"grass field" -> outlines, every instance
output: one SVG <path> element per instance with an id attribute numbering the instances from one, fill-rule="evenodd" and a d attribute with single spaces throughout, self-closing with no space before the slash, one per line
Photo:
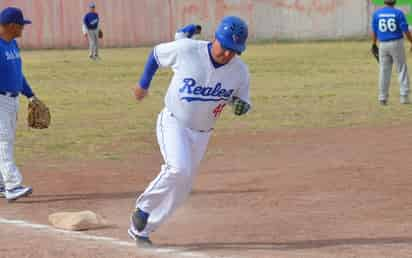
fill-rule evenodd
<path id="1" fill-rule="evenodd" d="M 135 153 L 150 152 L 157 149 L 154 139 L 156 115 L 162 107 L 163 97 L 171 72 L 167 70 L 161 70 L 153 81 L 150 96 L 141 103 L 136 103 L 132 94 L 132 89 L 138 79 L 148 53 L 148 48 L 134 49 L 105 49 L 101 51 L 102 60 L 98 62 L 88 60 L 86 50 L 61 50 L 23 51 L 25 74 L 38 96 L 50 105 L 53 117 L 50 130 L 36 131 L 27 129 L 25 120 L 27 101 L 22 97 L 19 125 L 17 133 L 16 157 L 19 162 L 35 159 L 93 159 L 122 159 Z M 377 104 L 377 86 L 378 66 L 369 53 L 370 44 L 366 42 L 325 42 L 323 43 L 274 43 L 251 45 L 242 57 L 249 66 L 251 73 L 251 89 L 253 105 L 253 112 L 242 118 L 234 117 L 227 109 L 218 123 L 216 134 L 233 133 L 237 131 L 245 131 L 256 132 L 281 128 L 356 127 L 411 123 L 412 105 L 399 105 L 399 88 L 395 75 L 392 81 L 390 104 L 386 107 L 382 107 Z"/>

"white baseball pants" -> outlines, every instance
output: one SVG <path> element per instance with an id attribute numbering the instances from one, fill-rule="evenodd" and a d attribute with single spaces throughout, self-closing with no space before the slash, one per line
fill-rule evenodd
<path id="1" fill-rule="evenodd" d="M 99 29 L 94 29 L 96 30 L 87 30 L 88 37 L 89 43 L 89 49 L 90 53 L 89 56 L 93 58 L 98 56 L 98 37 Z"/>
<path id="2" fill-rule="evenodd" d="M 138 235 L 147 237 L 150 233 L 157 229 L 160 225 L 166 219 L 185 201 L 191 191 L 193 182 L 200 162 L 205 154 L 211 132 L 200 132 L 182 126 L 170 112 L 165 108 L 158 116 L 157 125 L 157 137 L 161 152 L 164 159 L 164 163 L 161 168 L 160 174 L 152 181 L 144 192 L 136 201 L 136 207 L 150 214 L 147 226 Z M 136 234 L 137 230 L 132 227 L 132 229 Z"/>
<path id="3" fill-rule="evenodd" d="M 0 173 L 0 185 L 4 185 L 8 189 L 12 189 L 16 187 L 21 185 L 22 181 L 22 177 L 15 163 L 14 158 L 14 149 L 15 135 L 17 119 L 17 115 L 19 106 L 18 97 L 14 98 L 8 97 L 9 96 L 0 95 Z"/>
<path id="4" fill-rule="evenodd" d="M 395 63 L 398 74 L 398 79 L 400 86 L 400 96 L 409 96 L 410 85 L 409 87 L 410 82 L 409 78 L 404 45 L 404 39 L 399 39 L 401 40 L 397 40 L 386 42 L 380 42 L 379 58 L 380 62 L 379 92 L 379 100 L 387 100 L 389 95 L 389 88 L 391 77 L 393 64 Z"/>

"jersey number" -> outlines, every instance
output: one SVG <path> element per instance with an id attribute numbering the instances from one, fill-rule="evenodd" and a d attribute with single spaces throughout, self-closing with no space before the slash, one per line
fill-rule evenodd
<path id="1" fill-rule="evenodd" d="M 389 30 L 391 32 L 395 32 L 397 29 L 396 20 L 394 18 L 390 18 L 388 19 L 379 19 L 379 30 L 382 32 L 387 32 Z"/>
<path id="2" fill-rule="evenodd" d="M 215 117 L 219 116 L 219 115 L 223 110 L 226 104 L 219 104 L 213 111 L 213 113 Z"/>

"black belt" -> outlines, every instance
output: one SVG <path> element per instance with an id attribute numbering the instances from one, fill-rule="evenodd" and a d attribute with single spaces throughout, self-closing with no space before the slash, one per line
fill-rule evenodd
<path id="1" fill-rule="evenodd" d="M 0 91 L 0 95 L 2 95 L 14 98 L 18 96 L 19 94 L 20 93 L 6 92 Z"/>

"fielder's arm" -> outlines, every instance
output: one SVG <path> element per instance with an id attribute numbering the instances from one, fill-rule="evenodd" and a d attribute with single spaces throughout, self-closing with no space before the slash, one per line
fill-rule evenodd
<path id="1" fill-rule="evenodd" d="M 372 45 L 377 45 L 377 37 L 375 32 L 372 32 Z"/>
<path id="2" fill-rule="evenodd" d="M 412 35 L 410 31 L 406 31 L 408 32 L 405 32 L 405 35 L 408 40 L 411 44 L 412 45 Z M 410 50 L 412 51 L 412 46 L 411 46 Z"/>
<path id="3" fill-rule="evenodd" d="M 409 42 L 412 44 L 412 36 L 409 30 L 409 26 L 406 18 L 403 12 L 401 12 L 399 19 L 399 26 L 401 30 L 405 35 Z M 410 49 L 412 52 L 412 47 Z"/>
<path id="4" fill-rule="evenodd" d="M 86 26 L 83 22 L 82 27 L 82 31 L 84 36 L 87 36 L 87 31 L 88 31 Z"/>
<path id="5" fill-rule="evenodd" d="M 377 37 L 375 32 L 372 32 L 372 41 L 371 52 L 372 54 L 375 58 L 378 63 L 379 63 L 379 49 L 377 45 Z"/>
<path id="6" fill-rule="evenodd" d="M 32 90 L 25 77 L 24 75 L 23 78 L 23 83 L 22 94 L 25 95 L 28 99 L 32 99 L 34 96 L 34 94 Z"/>

